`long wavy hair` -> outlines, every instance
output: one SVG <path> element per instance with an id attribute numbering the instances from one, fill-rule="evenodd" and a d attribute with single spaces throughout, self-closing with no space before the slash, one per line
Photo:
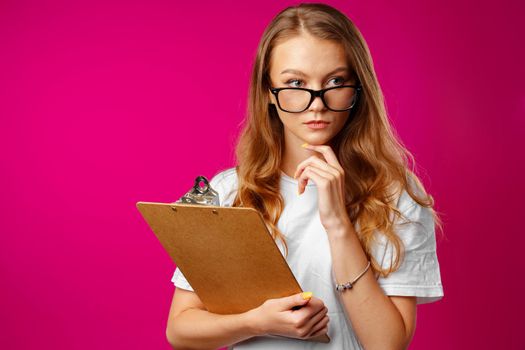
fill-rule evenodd
<path id="1" fill-rule="evenodd" d="M 434 200 L 426 191 L 414 171 L 414 158 L 398 139 L 388 119 L 383 96 L 376 76 L 368 47 L 360 32 L 347 16 L 329 5 L 308 3 L 286 8 L 275 17 L 265 30 L 259 44 L 251 76 L 247 114 L 236 148 L 238 187 L 232 206 L 252 207 L 260 212 L 274 239 L 281 240 L 288 255 L 288 250 L 284 236 L 276 226 L 284 207 L 284 201 L 280 191 L 281 163 L 284 146 L 283 125 L 278 116 L 275 106 L 270 104 L 269 95 L 270 82 L 269 67 L 272 50 L 280 43 L 304 32 L 321 39 L 334 41 L 343 45 L 354 77 L 362 86 L 362 92 L 345 126 L 330 142 L 345 173 L 346 209 L 351 221 L 360 227 L 356 230 L 358 237 L 375 273 L 385 277 L 399 268 L 404 254 L 403 244 L 395 231 L 394 221 L 403 216 L 396 206 L 396 199 L 403 189 L 419 204 L 430 209 L 437 225 L 442 228 L 441 221 L 433 208 Z M 388 269 L 384 269 L 371 255 L 375 231 L 385 236 L 395 250 L 395 259 Z"/>

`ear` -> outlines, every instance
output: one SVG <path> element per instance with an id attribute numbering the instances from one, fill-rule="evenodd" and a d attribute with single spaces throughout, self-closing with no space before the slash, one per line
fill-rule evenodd
<path id="1" fill-rule="evenodd" d="M 267 93 L 268 104 L 271 105 L 276 105 L 276 101 L 275 96 L 271 93 L 270 89 L 267 89 L 266 95 Z"/>

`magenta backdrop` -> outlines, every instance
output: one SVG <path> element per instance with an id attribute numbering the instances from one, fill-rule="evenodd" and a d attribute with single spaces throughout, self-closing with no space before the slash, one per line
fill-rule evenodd
<path id="1" fill-rule="evenodd" d="M 249 74 L 259 37 L 272 17 L 292 1 L 281 1 L 238 2 L 96 1 L 73 4 L 69 1 L 3 1 L 0 6 L 0 114 L 1 121 L 0 206 L 0 343 L 3 349 L 166 349 L 165 324 L 174 287 L 170 280 L 175 267 L 134 206 L 137 201 L 175 201 L 190 187 L 195 175 L 213 176 L 217 171 L 233 165 L 233 146 L 245 109 Z M 411 349 L 524 349 L 523 316 L 524 312 L 523 247 L 525 241 L 519 221 L 524 192 L 525 95 L 523 7 L 522 1 L 473 1 L 469 2 L 369 1 L 328 1 L 355 21 L 369 44 L 392 120 L 402 140 L 415 156 L 423 178 L 443 214 L 446 238 L 437 242 L 445 295 L 443 301 L 419 307 L 417 330 Z"/>

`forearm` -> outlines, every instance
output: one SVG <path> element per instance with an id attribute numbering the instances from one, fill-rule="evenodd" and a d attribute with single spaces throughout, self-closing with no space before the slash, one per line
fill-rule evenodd
<path id="1" fill-rule="evenodd" d="M 407 339 L 404 321 L 396 307 L 384 293 L 370 268 L 351 289 L 340 292 L 340 297 L 357 336 L 362 345 L 368 350 L 373 349 L 405 349 L 407 345 Z M 337 283 L 344 283 L 352 280 L 363 271 L 368 262 L 365 254 L 354 229 L 350 226 L 343 225 L 329 234 L 334 274 Z"/>
<path id="2" fill-rule="evenodd" d="M 175 320 L 172 327 L 167 330 L 167 337 L 170 344 L 174 349 L 215 349 L 230 345 L 252 337 L 258 335 L 256 331 L 252 326 L 252 317 L 250 312 L 228 315 L 221 315 L 198 309 L 190 309 L 181 313 Z"/>

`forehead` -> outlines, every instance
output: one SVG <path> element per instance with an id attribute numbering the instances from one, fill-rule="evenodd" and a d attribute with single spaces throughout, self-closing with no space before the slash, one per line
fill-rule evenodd
<path id="1" fill-rule="evenodd" d="M 332 41 L 317 38 L 307 34 L 302 34 L 285 40 L 274 47 L 270 59 L 270 74 L 273 76 L 279 76 L 284 69 L 293 69 L 300 70 L 310 76 L 320 76 L 337 67 L 347 65 L 345 50 L 342 44 Z"/>

